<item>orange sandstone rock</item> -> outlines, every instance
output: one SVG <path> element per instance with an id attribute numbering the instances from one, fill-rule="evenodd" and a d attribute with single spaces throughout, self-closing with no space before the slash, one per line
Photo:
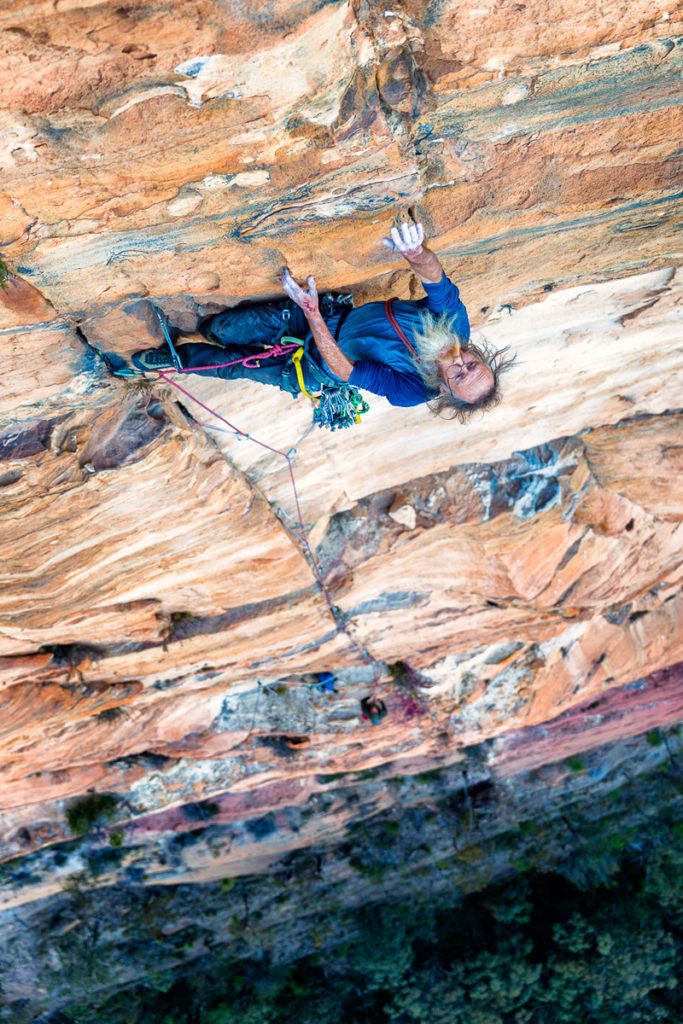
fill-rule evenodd
<path id="1" fill-rule="evenodd" d="M 211 795 L 226 821 L 309 798 L 327 775 L 385 764 L 422 770 L 440 756 L 456 761 L 463 745 L 496 738 L 503 775 L 550 756 L 534 727 L 547 723 L 569 752 L 580 751 L 586 701 L 615 699 L 615 715 L 585 734 L 587 744 L 673 721 L 680 711 L 670 679 L 653 687 L 654 711 L 622 687 L 681 660 L 681 403 L 683 364 L 680 342 L 680 14 L 662 1 L 572 5 L 375 2 L 217 5 L 203 0 L 172 10 L 159 0 L 140 6 L 36 2 L 0 11 L 4 111 L 0 116 L 0 252 L 12 274 L 0 301 L 0 518 L 1 844 L 8 857 L 66 837 L 64 801 L 94 788 L 119 793 L 143 836 L 179 827 L 179 806 Z M 432 419 L 426 409 L 398 410 L 375 398 L 363 425 L 337 434 L 308 433 L 310 405 L 256 384 L 185 378 L 191 393 L 249 434 L 291 457 L 309 541 L 303 538 L 287 459 L 233 434 L 197 404 L 161 383 L 129 383 L 110 377 L 101 353 L 120 357 L 161 340 L 154 303 L 181 332 L 193 332 L 201 318 L 241 301 L 279 296 L 278 273 L 286 262 L 299 277 L 315 271 L 320 288 L 351 288 L 357 301 L 422 294 L 418 282 L 378 244 L 394 216 L 408 209 L 418 216 L 468 306 L 475 332 L 519 352 L 500 407 L 462 427 Z M 284 850 L 334 836 L 344 819 L 333 815 L 258 852 L 263 864 Z M 358 701 L 371 690 L 383 694 L 390 712 L 380 730 L 361 722 Z M 425 675 L 415 692 L 402 691 L 387 667 L 404 660 Z M 338 696 L 319 694 L 312 685 L 321 670 L 341 673 Z M 196 855 L 197 878 L 219 870 Z"/>

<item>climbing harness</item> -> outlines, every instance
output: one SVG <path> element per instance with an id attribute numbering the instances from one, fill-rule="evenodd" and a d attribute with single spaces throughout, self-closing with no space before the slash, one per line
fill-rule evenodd
<path id="1" fill-rule="evenodd" d="M 154 306 L 155 313 L 160 324 L 165 341 L 170 351 L 176 372 L 185 374 L 206 370 L 222 368 L 240 364 L 249 369 L 259 369 L 261 361 L 273 357 L 288 355 L 293 352 L 301 345 L 298 339 L 284 338 L 260 352 L 226 362 L 188 368 L 183 367 L 178 353 L 172 341 L 170 333 L 163 317 L 158 307 Z"/>

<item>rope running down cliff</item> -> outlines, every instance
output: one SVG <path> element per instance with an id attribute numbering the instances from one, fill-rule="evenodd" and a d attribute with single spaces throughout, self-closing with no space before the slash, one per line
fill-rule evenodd
<path id="1" fill-rule="evenodd" d="M 287 464 L 296 512 L 295 519 L 297 530 L 292 532 L 301 545 L 313 572 L 318 586 L 338 632 L 343 633 L 364 661 L 379 669 L 379 665 L 374 657 L 349 633 L 341 612 L 334 604 L 325 582 L 320 566 L 311 546 L 303 519 L 301 504 L 293 464 L 293 457 L 296 452 L 296 447 L 285 451 L 276 448 L 243 431 L 176 381 L 170 378 L 170 374 L 177 373 L 177 370 L 163 371 L 159 370 L 157 379 L 163 380 L 225 425 L 238 437 L 252 442 L 262 448 L 284 459 Z M 290 529 L 278 514 L 285 529 Z"/>

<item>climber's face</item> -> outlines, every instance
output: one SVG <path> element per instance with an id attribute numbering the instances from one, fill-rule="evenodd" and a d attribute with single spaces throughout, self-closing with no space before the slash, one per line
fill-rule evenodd
<path id="1" fill-rule="evenodd" d="M 441 389 L 444 394 L 450 394 L 454 397 L 469 404 L 474 404 L 487 396 L 495 386 L 494 376 L 490 368 L 475 355 L 464 349 L 456 353 L 452 352 L 445 357 L 439 360 L 439 371 L 443 381 Z"/>

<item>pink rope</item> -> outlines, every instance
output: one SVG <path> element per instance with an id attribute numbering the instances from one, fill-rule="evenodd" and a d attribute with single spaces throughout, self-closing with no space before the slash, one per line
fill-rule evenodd
<path id="1" fill-rule="evenodd" d="M 159 377 L 198 405 L 211 415 L 225 424 L 238 436 L 249 440 L 268 451 L 284 458 L 287 463 L 296 511 L 296 521 L 300 535 L 300 540 L 309 560 L 316 580 L 322 593 L 328 609 L 336 622 L 336 614 L 334 606 L 324 581 L 319 564 L 313 552 L 304 523 L 300 499 L 292 462 L 291 454 L 276 448 L 262 441 L 243 431 L 178 383 L 170 378 L 168 374 L 180 371 L 158 371 Z M 194 372 L 197 368 L 193 368 L 190 372 Z M 290 346 L 295 348 L 299 346 Z"/>
<path id="2" fill-rule="evenodd" d="M 241 437 L 252 441 L 258 445 L 274 453 L 283 457 L 289 461 L 288 454 L 261 441 L 249 434 L 243 431 L 216 411 L 204 403 L 198 398 L 178 383 L 170 379 L 168 373 L 175 373 L 180 371 L 173 370 L 171 371 L 158 371 L 159 377 L 182 393 L 191 400 L 197 404 L 214 417 L 224 423 L 235 433 Z"/>
<path id="3" fill-rule="evenodd" d="M 258 369 L 260 361 L 273 357 L 288 355 L 300 347 L 299 343 L 293 343 L 282 345 L 278 343 L 270 349 L 231 361 L 218 364 L 213 364 L 188 368 L 175 368 L 174 372 L 182 374 L 227 367 L 240 364 L 249 369 Z"/>
<path id="4" fill-rule="evenodd" d="M 169 373 L 180 372 L 172 369 L 171 371 L 157 371 L 159 377 L 224 424 L 238 436 L 253 442 L 264 449 L 285 459 L 287 463 L 295 506 L 299 539 L 306 555 L 321 593 L 338 632 L 343 632 L 362 660 L 373 665 L 373 675 L 378 671 L 378 665 L 374 658 L 344 626 L 340 624 L 339 613 L 333 602 L 323 577 L 319 563 L 313 552 L 304 522 L 299 493 L 294 471 L 291 453 L 276 448 L 243 431 L 178 383 L 169 377 Z M 275 346 L 281 349 L 298 348 L 297 344 L 292 346 Z M 269 350 L 269 354 L 274 354 L 274 350 Z"/>

